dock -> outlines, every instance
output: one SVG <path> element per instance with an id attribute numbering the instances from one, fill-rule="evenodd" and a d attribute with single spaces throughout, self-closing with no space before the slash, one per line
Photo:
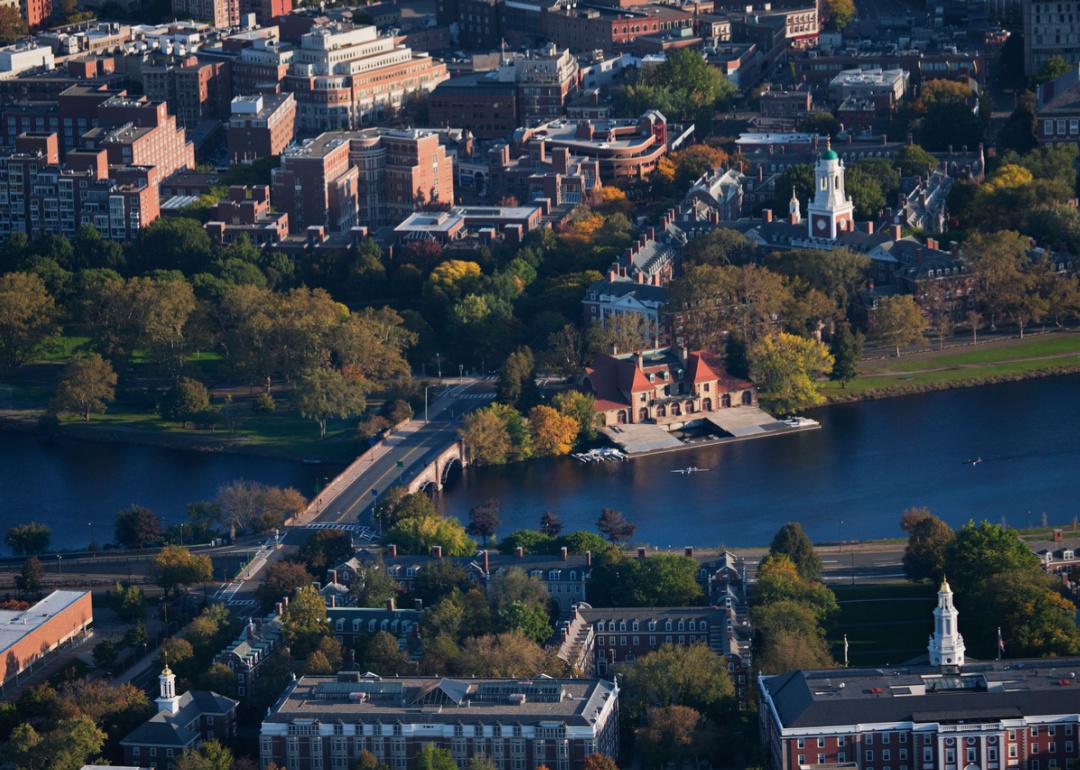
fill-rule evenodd
<path id="1" fill-rule="evenodd" d="M 741 406 L 718 410 L 701 415 L 688 427 L 703 428 L 712 434 L 699 438 L 683 438 L 655 423 L 640 423 L 615 425 L 604 428 L 601 432 L 630 458 L 641 456 L 686 450 L 695 448 L 820 429 L 820 422 L 806 418 L 778 419 L 756 406 Z"/>

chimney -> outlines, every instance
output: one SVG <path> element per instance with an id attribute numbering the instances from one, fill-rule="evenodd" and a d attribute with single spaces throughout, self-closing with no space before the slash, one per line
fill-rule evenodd
<path id="1" fill-rule="evenodd" d="M 643 355 L 642 351 L 635 351 L 634 356 L 635 360 L 635 364 L 638 369 L 643 369 L 644 364 Z"/>
<path id="2" fill-rule="evenodd" d="M 524 552 L 523 547 L 519 546 L 515 548 L 515 554 L 518 559 L 524 559 Z"/>
<path id="3" fill-rule="evenodd" d="M 873 235 L 875 228 L 874 221 L 868 221 L 866 224 L 867 233 Z"/>
<path id="4" fill-rule="evenodd" d="M 392 558 L 396 558 L 398 554 L 397 552 L 397 548 L 396 544 L 389 544 L 387 547 L 387 555 Z"/>
<path id="5" fill-rule="evenodd" d="M 287 595 L 283 597 L 282 603 L 283 607 L 286 611 L 288 610 L 289 602 L 289 598 Z"/>
<path id="6" fill-rule="evenodd" d="M 610 269 L 608 272 L 608 281 L 610 282 L 614 282 L 616 278 L 616 273 L 615 269 Z"/>
<path id="7" fill-rule="evenodd" d="M 646 548 L 642 547 L 638 547 L 637 552 L 637 557 L 642 560 L 646 558 Z"/>
<path id="8" fill-rule="evenodd" d="M 328 574 L 329 576 L 329 582 L 336 585 L 338 576 L 337 570 L 331 569 Z"/>
<path id="9" fill-rule="evenodd" d="M 490 572 L 489 553 L 486 549 L 482 551 L 482 561 L 483 571 L 486 577 Z"/>
<path id="10" fill-rule="evenodd" d="M 331 593 L 329 597 L 331 609 L 336 607 L 336 595 L 332 593 Z"/>
<path id="11" fill-rule="evenodd" d="M 926 243 L 927 249 L 938 250 L 939 245 L 936 239 L 932 238 L 926 238 Z"/>
<path id="12" fill-rule="evenodd" d="M 762 212 L 762 216 L 765 223 L 771 223 L 773 220 L 773 213 L 771 209 L 764 209 Z"/>
<path id="13" fill-rule="evenodd" d="M 684 556 L 689 557 L 693 557 L 694 553 L 694 549 L 692 546 L 684 547 Z"/>
<path id="14" fill-rule="evenodd" d="M 419 598 L 414 599 L 414 609 L 417 611 L 423 611 L 423 600 Z"/>
<path id="15" fill-rule="evenodd" d="M 636 282 L 639 284 L 645 284 L 645 276 L 642 271 L 638 271 L 636 275 Z"/>
<path id="16" fill-rule="evenodd" d="M 902 237 L 902 225 L 898 224 L 892 224 L 892 230 L 893 240 L 900 240 Z"/>
<path id="17" fill-rule="evenodd" d="M 585 552 L 586 558 L 586 566 L 591 568 L 592 564 L 592 553 L 590 549 Z"/>
<path id="18" fill-rule="evenodd" d="M 280 602 L 275 603 L 275 612 L 278 617 L 283 616 L 283 604 Z"/>
<path id="19" fill-rule="evenodd" d="M 438 559 L 442 559 L 442 547 L 439 545 L 435 545 L 431 547 L 431 554 L 434 558 Z"/>
<path id="20" fill-rule="evenodd" d="M 565 562 L 568 560 L 568 549 L 566 546 L 562 546 L 560 549 L 561 560 Z"/>
<path id="21" fill-rule="evenodd" d="M 389 597 L 386 601 L 386 609 L 392 612 L 396 610 L 396 601 L 394 597 Z"/>

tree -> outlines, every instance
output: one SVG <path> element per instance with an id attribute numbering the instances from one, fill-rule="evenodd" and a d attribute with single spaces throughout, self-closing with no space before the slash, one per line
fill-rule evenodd
<path id="1" fill-rule="evenodd" d="M 552 511 L 545 511 L 540 518 L 539 531 L 550 538 L 556 537 L 563 530 L 563 525 L 558 515 Z"/>
<path id="2" fill-rule="evenodd" d="M 172 770 L 233 770 L 234 759 L 231 751 L 217 740 L 212 739 L 203 743 L 196 749 L 188 749 L 172 763 Z"/>
<path id="3" fill-rule="evenodd" d="M 154 558 L 151 563 L 151 571 L 156 583 L 162 587 L 167 594 L 173 588 L 207 582 L 212 579 L 213 570 L 210 558 L 203 555 L 192 554 L 188 549 L 178 546 L 165 546 Z"/>
<path id="4" fill-rule="evenodd" d="M 684 248 L 684 264 L 711 264 L 720 266 L 741 264 L 751 256 L 755 247 L 743 233 L 730 228 L 719 227 L 689 241 Z"/>
<path id="5" fill-rule="evenodd" d="M 878 302 L 878 307 L 874 316 L 874 327 L 875 335 L 895 348 L 896 356 L 900 357 L 900 347 L 916 344 L 922 340 L 927 327 L 927 322 L 921 310 L 915 303 L 912 295 L 883 296 Z"/>
<path id="6" fill-rule="evenodd" d="M 805 580 L 799 575 L 796 565 L 784 553 L 766 557 L 759 565 L 758 581 L 751 596 L 751 604 L 756 607 L 771 605 L 788 599 L 812 610 L 818 622 L 825 622 L 839 610 L 835 596 L 822 582 Z"/>
<path id="7" fill-rule="evenodd" d="M 637 526 L 625 518 L 619 511 L 610 508 L 604 507 L 598 520 L 597 525 L 598 530 L 612 543 L 624 542 L 632 538 Z"/>
<path id="8" fill-rule="evenodd" d="M 575 418 L 561 413 L 551 406 L 537 405 L 529 413 L 529 421 L 533 434 L 533 446 L 537 456 L 557 456 L 569 453 L 577 439 L 579 424 Z"/>
<path id="9" fill-rule="evenodd" d="M 364 646 L 363 653 L 360 657 L 365 668 L 384 676 L 400 675 L 409 673 L 413 667 L 407 654 L 402 650 L 397 638 L 393 635 L 385 631 L 378 631 L 367 640 Z"/>
<path id="10" fill-rule="evenodd" d="M 22 723 L 12 731 L 11 739 L 8 747 L 18 767 L 28 770 L 78 770 L 92 757 L 100 753 L 106 738 L 105 733 L 97 727 L 91 717 L 81 714 L 73 718 L 60 720 L 46 734 L 39 734 L 30 723 Z"/>
<path id="11" fill-rule="evenodd" d="M 56 412 L 70 412 L 81 415 L 85 422 L 89 422 L 92 413 L 105 413 L 108 404 L 114 402 L 117 376 L 110 363 L 95 352 L 72 359 L 65 368 L 51 403 L 52 410 Z"/>
<path id="12" fill-rule="evenodd" d="M 948 545 L 945 552 L 945 571 L 958 596 L 964 596 L 977 593 L 989 577 L 1000 574 L 1015 574 L 1036 568 L 1039 560 L 1015 532 L 984 521 L 977 524 L 969 522 L 962 527 Z"/>
<path id="13" fill-rule="evenodd" d="M 591 599 L 601 606 L 682 606 L 698 604 L 703 600 L 703 592 L 697 580 L 698 564 L 693 558 L 674 554 L 655 554 L 643 559 L 630 559 L 618 550 L 608 548 L 594 563 L 590 588 Z"/>
<path id="14" fill-rule="evenodd" d="M 605 754 L 599 753 L 593 753 L 586 757 L 583 764 L 583 770 L 618 770 L 618 766 L 612 758 Z"/>
<path id="15" fill-rule="evenodd" d="M 464 642 L 460 654 L 453 664 L 456 671 L 482 677 L 507 677 L 536 676 L 543 673 L 559 674 L 565 666 L 553 654 L 518 632 L 507 632 L 494 635 L 470 636 Z"/>
<path id="16" fill-rule="evenodd" d="M 917 144 L 908 144 L 901 148 L 897 153 L 893 161 L 903 176 L 913 176 L 925 174 L 931 169 L 937 167 L 938 161 L 932 154 Z"/>
<path id="17" fill-rule="evenodd" d="M 210 408 L 210 394 L 205 385 L 197 380 L 187 377 L 181 377 L 163 398 L 160 407 L 160 414 L 166 419 L 182 422 L 191 422 L 208 412 Z"/>
<path id="18" fill-rule="evenodd" d="M 44 552 L 48 548 L 51 537 L 51 530 L 47 525 L 36 522 L 16 526 L 9 529 L 5 536 L 5 542 L 16 555 L 35 554 Z"/>
<path id="19" fill-rule="evenodd" d="M 311 584 L 314 579 L 302 563 L 295 561 L 276 561 L 266 571 L 264 578 L 256 590 L 256 595 L 263 607 L 268 609 L 285 597 L 291 596 L 298 588 Z"/>
<path id="20" fill-rule="evenodd" d="M 424 606 L 432 606 L 445 596 L 451 594 L 455 589 L 462 592 L 467 591 L 471 584 L 469 576 L 465 569 L 459 565 L 447 560 L 438 560 L 426 566 L 416 577 L 413 584 L 412 594 L 423 602 Z"/>
<path id="21" fill-rule="evenodd" d="M 903 521 L 911 520 L 910 524 L 904 527 L 909 534 L 909 539 L 902 560 L 904 571 L 909 580 L 916 581 L 929 579 L 936 582 L 942 580 L 945 574 L 945 558 L 947 549 L 954 536 L 951 528 L 942 520 L 932 515 L 925 509 L 910 509 L 904 512 Z M 924 515 L 912 515 L 916 511 Z"/>
<path id="22" fill-rule="evenodd" d="M 535 402 L 537 395 L 535 380 L 535 360 L 531 349 L 523 345 L 508 356 L 500 369 L 496 392 L 499 400 L 504 403 L 516 406 L 528 405 Z"/>
<path id="23" fill-rule="evenodd" d="M 179 270 L 188 275 L 204 271 L 210 262 L 212 253 L 211 243 L 208 235 L 198 220 L 182 217 L 167 217 L 156 220 L 141 232 L 139 242 L 139 253 L 145 255 L 149 267 L 160 268 L 167 270 Z"/>
<path id="24" fill-rule="evenodd" d="M 345 419 L 364 412 L 366 404 L 363 387 L 361 383 L 333 369 L 313 369 L 306 373 L 299 383 L 295 397 L 297 407 L 302 417 L 315 421 L 319 427 L 320 439 L 325 438 L 327 421 L 332 418 Z"/>
<path id="25" fill-rule="evenodd" d="M 102 669 L 108 669 L 115 663 L 118 657 L 118 651 L 114 643 L 106 638 L 94 645 L 93 651 L 93 655 L 95 666 Z"/>
<path id="26" fill-rule="evenodd" d="M 160 518 L 151 510 L 143 506 L 133 504 L 119 511 L 116 516 L 114 537 L 117 543 L 127 548 L 142 548 L 161 541 L 163 536 L 163 531 Z"/>
<path id="27" fill-rule="evenodd" d="M 413 761 L 411 770 L 457 770 L 457 764 L 451 752 L 446 749 L 437 748 L 434 744 L 429 743 L 424 745 Z"/>
<path id="28" fill-rule="evenodd" d="M 319 530 L 312 534 L 300 549 L 298 556 L 304 563 L 310 572 L 317 575 L 321 575 L 329 568 L 344 561 L 352 556 L 354 552 L 351 536 L 345 530 Z"/>
<path id="29" fill-rule="evenodd" d="M 12 43 L 27 34 L 27 27 L 25 21 L 22 17 L 17 6 L 4 5 L 6 6 L 0 6 L 0 45 L 7 45 Z"/>
<path id="30" fill-rule="evenodd" d="M 44 577 L 44 571 L 40 562 L 36 556 L 32 555 L 25 560 L 20 574 L 17 580 L 19 590 L 29 593 L 37 593 L 41 588 Z"/>
<path id="31" fill-rule="evenodd" d="M 714 733 L 710 730 L 711 726 L 697 710 L 684 706 L 675 705 L 667 707 L 647 709 L 646 723 L 637 729 L 637 744 L 643 756 L 645 766 L 665 767 L 673 761 L 677 767 L 682 767 L 689 760 L 710 754 L 710 744 Z"/>
<path id="32" fill-rule="evenodd" d="M 459 521 L 438 515 L 428 515 L 408 518 L 399 522 L 384 535 L 383 542 L 396 544 L 402 554 L 428 554 L 433 546 L 440 546 L 444 556 L 465 556 L 475 552 L 476 544 L 466 533 Z"/>
<path id="33" fill-rule="evenodd" d="M 595 396 L 575 390 L 567 390 L 557 393 L 552 399 L 552 404 L 561 414 L 574 419 L 578 427 L 578 441 L 592 441 L 597 437 L 598 415 L 595 409 Z"/>
<path id="34" fill-rule="evenodd" d="M 488 757 L 480 755 L 473 755 L 468 761 L 466 770 L 498 770 L 493 760 Z M 537 767 L 537 770 L 545 766 L 541 765 Z"/>
<path id="35" fill-rule="evenodd" d="M 471 463 L 482 465 L 488 464 L 492 465 L 505 463 L 510 455 L 511 445 L 508 427 L 497 411 L 489 407 L 474 411 L 465 417 L 464 427 L 460 431 L 463 442 L 469 454 Z"/>
<path id="36" fill-rule="evenodd" d="M 998 134 L 998 144 L 1002 151 L 1010 150 L 1019 153 L 1026 153 L 1034 149 L 1038 142 L 1036 132 L 1037 123 L 1035 111 L 1035 94 L 1027 89 L 1017 96 L 1016 106 Z"/>
<path id="37" fill-rule="evenodd" d="M 41 278 L 35 273 L 11 272 L 0 276 L 0 367 L 13 368 L 26 362 L 35 348 L 56 333 L 56 305 Z"/>
<path id="38" fill-rule="evenodd" d="M 808 537 L 803 530 L 800 524 L 796 522 L 789 522 L 782 526 L 773 538 L 769 551 L 770 555 L 786 555 L 794 563 L 801 578 L 808 581 L 818 580 L 821 570 L 821 561 Z"/>
<path id="39" fill-rule="evenodd" d="M 499 628 L 503 631 L 517 632 L 539 644 L 543 644 L 551 638 L 552 628 L 547 611 L 541 606 L 521 601 L 514 601 L 500 609 L 497 614 Z"/>
<path id="40" fill-rule="evenodd" d="M 237 530 L 260 532 L 282 526 L 287 519 L 300 513 L 307 507 L 307 500 L 296 489 L 274 487 L 255 482 L 234 481 L 219 488 L 215 498 L 216 505 L 221 509 L 224 520 L 229 526 L 231 538 L 235 538 Z"/>
<path id="41" fill-rule="evenodd" d="M 688 647 L 664 644 L 658 650 L 640 657 L 625 670 L 623 694 L 620 698 L 620 706 L 629 718 L 636 721 L 651 707 L 665 707 L 673 705 L 687 706 L 711 715 L 719 715 L 729 710 L 733 704 L 735 692 L 724 658 L 714 652 L 703 642 Z"/>
<path id="42" fill-rule="evenodd" d="M 775 185 L 775 197 L 773 203 L 773 212 L 786 212 L 793 193 L 797 200 L 805 202 L 813 198 L 815 194 L 815 173 L 813 165 L 807 163 L 790 165 L 778 176 Z"/>
<path id="43" fill-rule="evenodd" d="M 793 670 L 830 668 L 836 665 L 830 654 L 817 616 L 813 610 L 792 599 L 781 600 L 755 607 L 752 614 L 755 631 L 755 665 L 765 673 L 780 674 Z"/>
<path id="44" fill-rule="evenodd" d="M 851 0 L 826 0 L 826 9 L 830 25 L 833 29 L 842 30 L 845 28 L 855 19 L 856 13 L 855 3 Z"/>
<path id="45" fill-rule="evenodd" d="M 849 323 L 839 325 L 830 342 L 830 353 L 834 359 L 834 364 L 830 375 L 830 379 L 841 382 L 843 387 L 858 376 L 858 363 L 861 356 L 863 341 L 862 333 L 853 333 Z"/>
<path id="46" fill-rule="evenodd" d="M 619 88 L 616 97 L 616 105 L 622 115 L 637 116 L 649 109 L 657 109 L 670 119 L 695 123 L 706 133 L 715 110 L 724 108 L 738 92 L 719 69 L 708 64 L 700 52 L 687 49 L 668 50 L 664 63 L 648 68 Z"/>
<path id="47" fill-rule="evenodd" d="M 819 341 L 781 332 L 761 338 L 751 349 L 751 375 L 759 390 L 759 395 L 774 408 L 782 412 L 789 412 L 822 403 L 823 399 L 817 388 L 815 381 L 831 372 L 835 361 L 824 345 Z"/>
<path id="48" fill-rule="evenodd" d="M 493 536 L 501 521 L 499 513 L 500 509 L 499 500 L 492 499 L 471 508 L 468 515 L 469 521 L 465 531 L 471 535 L 482 538 L 482 542 L 486 546 L 489 540 Z"/>
<path id="49" fill-rule="evenodd" d="M 294 593 L 285 612 L 283 631 L 284 637 L 296 656 L 304 657 L 317 648 L 320 639 L 330 631 L 326 611 L 326 605 L 318 591 L 310 584 L 298 588 Z"/>
<path id="50" fill-rule="evenodd" d="M 1063 75 L 1072 71 L 1075 68 L 1065 58 L 1059 55 L 1052 55 L 1045 60 L 1035 76 L 1035 80 L 1038 84 L 1054 80 Z"/>

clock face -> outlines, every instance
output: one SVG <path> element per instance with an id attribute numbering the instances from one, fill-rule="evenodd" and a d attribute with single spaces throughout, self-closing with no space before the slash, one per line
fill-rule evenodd
<path id="1" fill-rule="evenodd" d="M 824 219 L 818 219 L 816 223 L 816 228 L 819 230 L 824 230 L 826 226 L 826 223 Z"/>

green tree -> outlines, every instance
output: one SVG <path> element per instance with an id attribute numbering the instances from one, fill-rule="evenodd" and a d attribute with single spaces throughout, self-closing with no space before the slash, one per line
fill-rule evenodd
<path id="1" fill-rule="evenodd" d="M 353 580 L 349 587 L 351 596 L 356 606 L 375 608 L 384 607 L 388 599 L 396 597 L 398 592 L 398 582 L 386 572 L 385 565 L 381 563 L 369 564 L 365 569 L 362 577 Z"/>
<path id="2" fill-rule="evenodd" d="M 402 649 L 396 637 L 385 631 L 378 631 L 367 640 L 360 656 L 365 668 L 384 676 L 390 676 L 410 673 L 413 667 L 407 655 Z"/>
<path id="3" fill-rule="evenodd" d="M 44 552 L 48 548 L 51 537 L 51 530 L 47 525 L 36 522 L 16 526 L 9 529 L 5 536 L 5 542 L 15 555 L 34 554 Z"/>
<path id="4" fill-rule="evenodd" d="M 780 674 L 799 669 L 820 669 L 834 667 L 835 663 L 830 654 L 818 617 L 812 609 L 793 599 L 782 599 L 754 607 L 752 613 L 753 623 L 755 630 L 755 666 L 770 674 Z"/>
<path id="5" fill-rule="evenodd" d="M 157 584 L 161 586 L 167 594 L 171 590 L 180 586 L 186 586 L 206 582 L 212 579 L 213 573 L 212 563 L 209 557 L 192 553 L 185 548 L 177 546 L 165 546 L 152 560 L 150 570 Z"/>
<path id="6" fill-rule="evenodd" d="M 87 355 L 74 358 L 66 366 L 50 405 L 52 410 L 58 412 L 69 412 L 81 415 L 85 422 L 89 422 L 92 413 L 105 413 L 108 404 L 114 402 L 117 376 L 110 363 L 95 352 Z"/>
<path id="7" fill-rule="evenodd" d="M 998 525 L 983 521 L 977 524 L 969 522 L 958 531 L 947 547 L 945 553 L 945 572 L 959 597 L 975 594 L 988 578 L 995 575 L 1018 574 L 1038 568 L 1038 559 L 1016 533 Z"/>
<path id="8" fill-rule="evenodd" d="M 411 770 L 457 770 L 457 763 L 449 750 L 438 748 L 433 744 L 428 743 L 423 746 L 413 761 Z"/>
<path id="9" fill-rule="evenodd" d="M 522 346 L 508 356 L 500 369 L 496 392 L 499 401 L 520 408 L 527 408 L 536 402 L 538 393 L 535 383 L 535 358 L 530 348 Z"/>
<path id="10" fill-rule="evenodd" d="M 772 541 L 769 551 L 770 556 L 785 555 L 794 563 L 799 575 L 803 580 L 810 581 L 816 580 L 820 577 L 821 569 L 821 561 L 808 537 L 798 522 L 788 522 L 779 529 Z"/>
<path id="11" fill-rule="evenodd" d="M 464 426 L 459 430 L 472 464 L 491 465 L 506 463 L 509 458 L 512 448 L 508 426 L 495 409 L 485 408 L 474 411 L 465 417 Z"/>
<path id="12" fill-rule="evenodd" d="M 27 361 L 36 347 L 57 333 L 56 317 L 57 313 L 55 303 L 41 278 L 34 273 L 12 272 L 0 276 L 0 367 L 16 367 Z"/>
<path id="13" fill-rule="evenodd" d="M 433 606 L 443 598 L 456 590 L 462 592 L 467 591 L 471 584 L 468 572 L 461 566 L 452 561 L 444 559 L 428 564 L 417 576 L 413 583 L 412 595 L 422 601 L 425 606 Z"/>
<path id="14" fill-rule="evenodd" d="M 830 374 L 830 379 L 841 382 L 843 387 L 858 376 L 858 363 L 861 356 L 863 344 L 863 334 L 859 333 L 853 333 L 849 324 L 844 323 L 839 325 L 830 342 L 830 353 L 834 359 L 833 368 Z"/>
<path id="15" fill-rule="evenodd" d="M 180 422 L 191 422 L 210 410 L 210 394 L 205 385 L 197 380 L 187 377 L 181 377 L 162 399 L 160 411 L 163 418 Z"/>
<path id="16" fill-rule="evenodd" d="M 550 538 L 557 537 L 563 528 L 562 522 L 558 515 L 552 511 L 545 511 L 541 517 L 539 529 L 542 534 Z"/>
<path id="17" fill-rule="evenodd" d="M 459 521 L 438 515 L 425 516 L 408 518 L 399 522 L 384 535 L 384 542 L 396 544 L 402 554 L 428 554 L 433 546 L 440 545 L 444 556 L 463 556 L 475 553 L 477 545 L 466 533 Z"/>
<path id="18" fill-rule="evenodd" d="M 312 369 L 302 377 L 295 395 L 296 404 L 302 417 L 315 421 L 319 427 L 320 439 L 325 438 L 327 421 L 332 418 L 345 419 L 362 413 L 366 405 L 366 401 L 362 384 L 336 370 L 328 369 Z"/>
<path id="19" fill-rule="evenodd" d="M 299 551 L 298 556 L 304 563 L 312 574 L 321 575 L 329 568 L 349 558 L 353 555 L 352 539 L 348 532 L 341 530 L 318 530 L 310 536 Z"/>
<path id="20" fill-rule="evenodd" d="M 284 617 L 283 635 L 295 655 L 299 657 L 305 657 L 318 647 L 320 639 L 330 632 L 327 618 L 326 605 L 318 591 L 310 584 L 297 589 L 290 601 Z"/>
<path id="21" fill-rule="evenodd" d="M 698 643 L 688 647 L 665 644 L 658 650 L 642 656 L 625 668 L 623 691 L 620 698 L 620 706 L 631 720 L 638 720 L 649 707 L 686 706 L 707 714 L 720 715 L 733 707 L 734 690 L 725 659 L 711 650 L 706 644 Z"/>
<path id="22" fill-rule="evenodd" d="M 856 13 L 855 4 L 853 0 L 826 0 L 826 12 L 828 17 L 830 28 L 837 30 L 843 30 L 855 19 Z"/>
<path id="23" fill-rule="evenodd" d="M 799 201 L 804 203 L 813 198 L 815 193 L 815 173 L 812 164 L 795 164 L 788 167 L 777 177 L 775 184 L 775 195 L 773 203 L 773 210 L 777 215 L 787 212 L 792 193 Z"/>
<path id="24" fill-rule="evenodd" d="M 19 590 L 32 594 L 40 591 L 44 577 L 44 571 L 40 562 L 36 556 L 32 555 L 25 560 L 20 574 L 17 579 L 17 582 Z"/>
<path id="25" fill-rule="evenodd" d="M 631 559 L 614 549 L 607 549 L 594 563 L 589 593 L 600 606 L 682 606 L 698 604 L 703 600 L 703 592 L 697 580 L 698 565 L 692 558 L 674 554 L 655 554 L 643 559 Z"/>
<path id="26" fill-rule="evenodd" d="M 1035 80 L 1038 84 L 1054 80 L 1063 75 L 1072 71 L 1075 68 L 1063 56 L 1057 55 L 1052 55 L 1045 60 L 1035 76 Z"/>
<path id="27" fill-rule="evenodd" d="M 852 199 L 855 209 L 855 215 L 858 220 L 877 219 L 887 203 L 880 179 L 871 172 L 856 164 L 846 170 L 845 177 L 845 189 Z M 851 2 L 851 0 L 840 0 L 844 2 Z"/>
<path id="28" fill-rule="evenodd" d="M 754 246 L 744 234 L 731 228 L 719 227 L 689 241 L 685 246 L 683 256 L 685 264 L 737 265 L 743 263 L 753 254 Z"/>
<path id="29" fill-rule="evenodd" d="M 563 415 L 573 418 L 579 427 L 578 440 L 587 442 L 592 441 L 597 437 L 598 415 L 595 409 L 595 399 L 593 395 L 574 390 L 568 390 L 557 393 L 552 399 L 552 405 Z"/>
<path id="30" fill-rule="evenodd" d="M 817 388 L 816 380 L 832 372 L 834 360 L 820 341 L 781 332 L 761 339 L 751 347 L 751 374 L 762 398 L 773 408 L 783 412 L 788 412 L 822 403 L 823 399 Z"/>
<path id="31" fill-rule="evenodd" d="M 1012 151 L 1018 153 L 1026 153 L 1034 149 L 1037 145 L 1035 103 L 1035 94 L 1030 91 L 1025 91 L 1017 96 L 1017 104 L 998 134 L 998 145 L 1002 151 Z"/>
<path id="32" fill-rule="evenodd" d="M 499 610 L 497 615 L 499 630 L 517 632 L 540 644 L 545 643 L 551 636 L 553 631 L 548 614 L 543 607 L 521 601 L 514 601 Z"/>
<path id="33" fill-rule="evenodd" d="M 188 276 L 203 271 L 209 266 L 212 255 L 211 243 L 208 235 L 198 220 L 181 217 L 163 217 L 156 220 L 139 235 L 139 253 L 145 256 L 148 267 L 159 268 L 167 270 L 179 270 Z"/>
<path id="34" fill-rule="evenodd" d="M 256 590 L 256 595 L 264 609 L 269 609 L 284 598 L 292 595 L 298 588 L 311 584 L 315 580 L 302 563 L 295 561 L 279 561 L 274 563 L 267 569 L 263 580 Z"/>
<path id="35" fill-rule="evenodd" d="M 163 536 L 163 530 L 160 518 L 153 511 L 143 506 L 133 504 L 119 511 L 116 516 L 114 537 L 117 543 L 127 548 L 142 548 L 161 541 Z"/>
<path id="36" fill-rule="evenodd" d="M 231 751 L 217 740 L 212 739 L 203 743 L 196 749 L 188 749 L 172 763 L 173 770 L 233 770 L 234 759 Z"/>
<path id="37" fill-rule="evenodd" d="M 926 175 L 929 169 L 936 168 L 938 164 L 937 160 L 933 155 L 918 144 L 908 144 L 901 148 L 896 155 L 893 162 L 904 176 Z"/>
<path id="38" fill-rule="evenodd" d="M 939 581 L 943 579 L 945 574 L 945 558 L 947 549 L 954 536 L 952 529 L 942 520 L 934 516 L 927 509 L 910 509 L 904 513 L 903 521 L 908 522 L 904 528 L 910 535 L 903 557 L 903 568 L 908 579 L 914 581 L 924 580 Z"/>
<path id="39" fill-rule="evenodd" d="M 927 322 L 921 310 L 915 303 L 911 295 L 885 296 L 878 300 L 878 306 L 874 315 L 874 332 L 877 337 L 895 348 L 896 356 L 900 357 L 900 346 L 910 346 L 922 341 L 927 327 Z"/>
<path id="40" fill-rule="evenodd" d="M 796 566 L 786 554 L 769 555 L 759 564 L 758 581 L 751 595 L 751 602 L 753 606 L 771 605 L 784 600 L 791 600 L 811 610 L 819 622 L 825 622 L 837 613 L 838 607 L 835 596 L 824 584 L 818 581 L 805 580 L 799 574 Z"/>

